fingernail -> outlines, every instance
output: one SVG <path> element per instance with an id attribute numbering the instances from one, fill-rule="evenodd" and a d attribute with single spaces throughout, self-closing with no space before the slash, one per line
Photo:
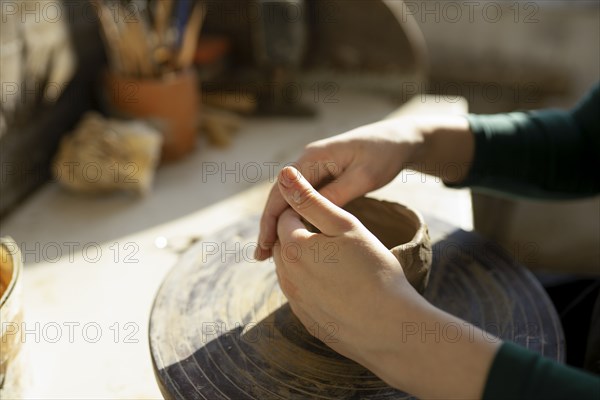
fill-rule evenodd
<path id="1" fill-rule="evenodd" d="M 280 176 L 281 177 L 280 181 L 283 186 L 288 187 L 288 188 L 292 186 L 294 182 L 297 178 L 297 172 L 295 169 L 291 168 L 284 168 L 281 173 Z"/>

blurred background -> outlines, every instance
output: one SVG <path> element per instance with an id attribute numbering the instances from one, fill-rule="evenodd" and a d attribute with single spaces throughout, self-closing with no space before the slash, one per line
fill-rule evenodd
<path id="1" fill-rule="evenodd" d="M 280 169 L 298 156 L 306 144 L 386 117 L 392 112 L 437 113 L 493 113 L 547 107 L 571 107 L 600 77 L 600 8 L 597 1 L 540 1 L 258 0 L 196 1 L 142 0 L 120 1 L 3 0 L 1 4 L 0 59 L 1 106 L 0 117 L 0 235 L 10 235 L 23 253 L 23 301 L 17 306 L 26 322 L 18 327 L 25 360 L 21 380 L 28 396 L 39 398 L 159 398 L 147 349 L 147 320 L 153 297 L 165 274 L 189 245 L 234 220 L 235 212 L 257 213 L 262 209 L 265 189 Z M 600 270 L 600 199 L 554 203 L 511 199 L 444 188 L 440 182 L 407 171 L 377 195 L 402 201 L 458 227 L 476 230 L 502 244 L 518 260 L 536 270 L 546 284 L 556 278 L 550 273 L 568 270 L 588 273 Z M 74 327 L 74 338 L 67 337 L 69 324 Z"/>

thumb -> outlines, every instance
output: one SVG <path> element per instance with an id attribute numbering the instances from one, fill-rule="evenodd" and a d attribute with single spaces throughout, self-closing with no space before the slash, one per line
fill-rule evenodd
<path id="1" fill-rule="evenodd" d="M 278 187 L 283 197 L 294 210 L 323 233 L 332 236 L 336 236 L 353 228 L 354 224 L 354 220 L 351 214 L 340 208 L 324 197 L 316 190 L 310 184 L 297 169 L 288 166 L 281 170 L 278 179 Z"/>

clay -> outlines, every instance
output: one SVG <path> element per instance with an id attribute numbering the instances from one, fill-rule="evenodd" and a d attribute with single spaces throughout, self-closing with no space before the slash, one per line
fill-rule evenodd
<path id="1" fill-rule="evenodd" d="M 365 197 L 361 197 L 352 201 L 343 208 L 358 218 L 365 227 L 372 233 L 390 250 L 400 263 L 408 280 L 415 289 L 420 293 L 424 292 L 428 282 L 432 259 L 431 244 L 427 226 L 422 217 L 418 212 L 404 205 Z"/>

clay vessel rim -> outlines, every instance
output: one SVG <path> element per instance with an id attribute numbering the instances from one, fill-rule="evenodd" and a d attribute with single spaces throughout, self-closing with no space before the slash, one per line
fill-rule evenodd
<path id="1" fill-rule="evenodd" d="M 381 200 L 373 197 L 364 196 L 353 200 L 354 201 L 377 204 L 375 207 L 388 207 L 392 208 L 398 217 L 404 218 L 405 221 L 409 220 L 414 224 L 415 232 L 410 241 L 398 244 L 392 247 L 392 249 L 408 249 L 419 246 L 428 236 L 428 227 L 421 213 L 415 209 L 402 203 L 385 200 Z M 359 220 L 360 220 L 360 216 L 356 216 Z"/>

